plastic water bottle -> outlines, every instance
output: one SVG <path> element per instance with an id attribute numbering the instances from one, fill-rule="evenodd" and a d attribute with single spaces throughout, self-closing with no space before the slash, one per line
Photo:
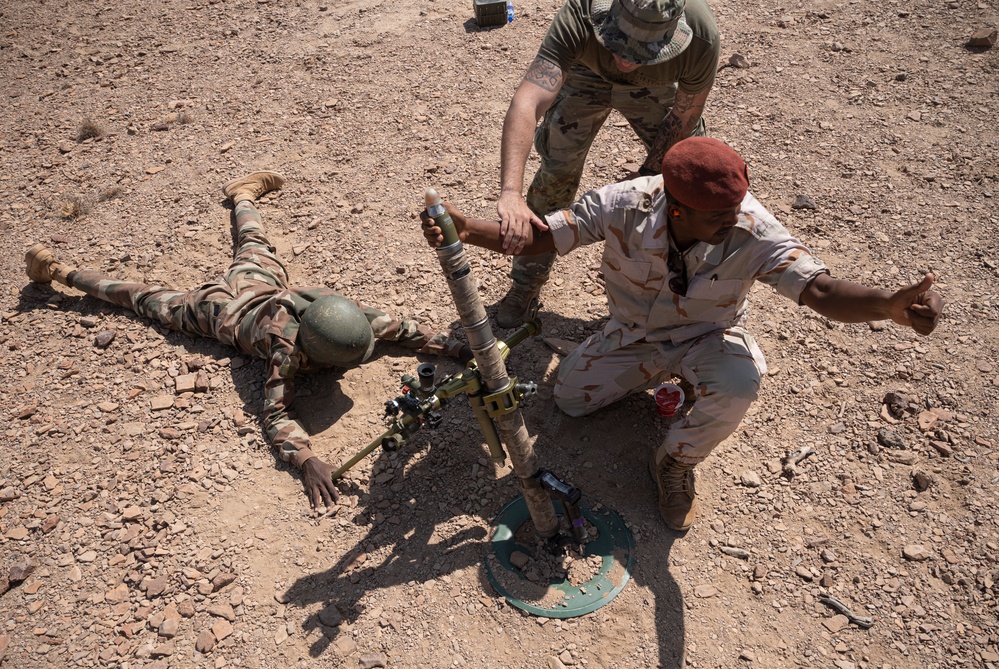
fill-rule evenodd
<path id="1" fill-rule="evenodd" d="M 507 0 L 506 5 L 506 9 L 507 23 L 513 22 L 515 14 L 514 9 L 513 0 Z"/>

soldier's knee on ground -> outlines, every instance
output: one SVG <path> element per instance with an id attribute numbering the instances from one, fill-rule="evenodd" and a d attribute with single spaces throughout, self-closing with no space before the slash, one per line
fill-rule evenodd
<path id="1" fill-rule="evenodd" d="M 583 391 L 557 384 L 554 390 L 553 394 L 556 405 L 565 413 L 571 417 L 581 417 L 593 412 L 600 407 L 591 405 L 586 401 L 586 395 Z"/>

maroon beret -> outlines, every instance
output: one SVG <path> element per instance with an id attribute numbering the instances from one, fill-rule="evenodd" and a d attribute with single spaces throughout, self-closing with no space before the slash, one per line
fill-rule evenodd
<path id="1" fill-rule="evenodd" d="M 666 154 L 663 160 L 662 167 L 665 188 L 676 201 L 695 210 L 716 211 L 735 207 L 742 201 L 748 190 L 749 181 L 747 166 L 735 150 L 719 140 L 707 137 L 691 137 L 676 143 Z"/>

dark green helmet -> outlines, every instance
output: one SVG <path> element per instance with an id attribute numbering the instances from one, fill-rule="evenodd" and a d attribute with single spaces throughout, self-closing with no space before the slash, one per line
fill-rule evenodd
<path id="1" fill-rule="evenodd" d="M 298 340 L 299 345 L 311 362 L 321 366 L 351 367 L 365 361 L 371 354 L 374 344 L 374 336 L 367 318 L 354 302 L 344 297 L 334 295 L 319 298 L 306 309 L 301 319 Z"/>

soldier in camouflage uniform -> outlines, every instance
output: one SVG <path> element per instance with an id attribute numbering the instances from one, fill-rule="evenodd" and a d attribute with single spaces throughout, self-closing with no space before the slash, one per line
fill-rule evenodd
<path id="1" fill-rule="evenodd" d="M 506 253 L 519 254 L 513 261 L 511 289 L 500 303 L 495 320 L 502 328 L 519 326 L 548 277 L 556 254 L 522 255 L 522 249 L 530 226 L 545 229 L 541 216 L 568 206 L 574 200 L 590 145 L 613 108 L 621 112 L 644 145 L 648 154 L 638 174 L 657 175 L 666 150 L 685 137 L 705 134 L 701 116 L 717 70 L 720 48 L 719 32 L 705 0 L 566 0 L 549 28 L 536 57 L 514 95 L 504 122 L 501 152 L 501 193 L 497 205 Z M 522 193 L 525 164 L 530 151 L 532 135 L 541 162 L 525 198 Z"/>
<path id="2" fill-rule="evenodd" d="M 331 507 L 339 497 L 331 479 L 332 467 L 317 457 L 310 448 L 310 436 L 291 411 L 295 375 L 317 367 L 350 367 L 369 357 L 375 338 L 394 342 L 420 353 L 430 353 L 469 359 L 470 350 L 445 332 L 436 334 L 414 321 L 395 319 L 380 310 L 343 297 L 326 287 L 296 288 L 290 286 L 287 272 L 263 233 L 260 217 L 252 201 L 284 184 L 282 175 L 264 170 L 227 183 L 222 190 L 235 206 L 236 248 L 233 261 L 224 276 L 189 292 L 157 286 L 119 281 L 91 270 L 77 269 L 59 261 L 40 243 L 26 253 L 27 273 L 33 281 L 47 283 L 54 280 L 105 301 L 121 306 L 192 336 L 214 338 L 247 354 L 268 360 L 263 422 L 267 438 L 277 449 L 282 460 L 290 462 L 302 471 L 306 491 L 314 508 Z"/>
<path id="3" fill-rule="evenodd" d="M 830 277 L 825 265 L 794 237 L 748 192 L 748 174 L 742 158 L 723 143 L 704 136 L 680 140 L 664 157 L 661 176 L 642 177 L 589 192 L 571 206 L 546 216 L 547 230 L 533 231 L 524 253 L 553 252 L 564 254 L 583 245 L 604 242 L 602 266 L 611 318 L 602 332 L 592 335 L 561 362 L 553 395 L 560 408 L 571 416 L 583 416 L 635 392 L 643 392 L 674 376 L 683 376 L 694 388 L 695 403 L 689 413 L 672 425 L 665 442 L 654 451 L 649 467 L 659 491 L 659 510 L 668 527 L 685 531 L 695 519 L 694 467 L 736 429 L 756 396 L 766 368 L 762 353 L 746 327 L 749 291 L 757 281 L 835 321 L 860 322 L 890 319 L 925 335 L 934 330 L 942 308 L 941 296 L 930 290 L 933 274 L 893 293 Z M 463 241 L 502 252 L 502 237 L 498 222 L 467 219 L 447 204 Z M 442 242 L 439 228 L 424 215 L 424 233 L 432 247 Z"/>

